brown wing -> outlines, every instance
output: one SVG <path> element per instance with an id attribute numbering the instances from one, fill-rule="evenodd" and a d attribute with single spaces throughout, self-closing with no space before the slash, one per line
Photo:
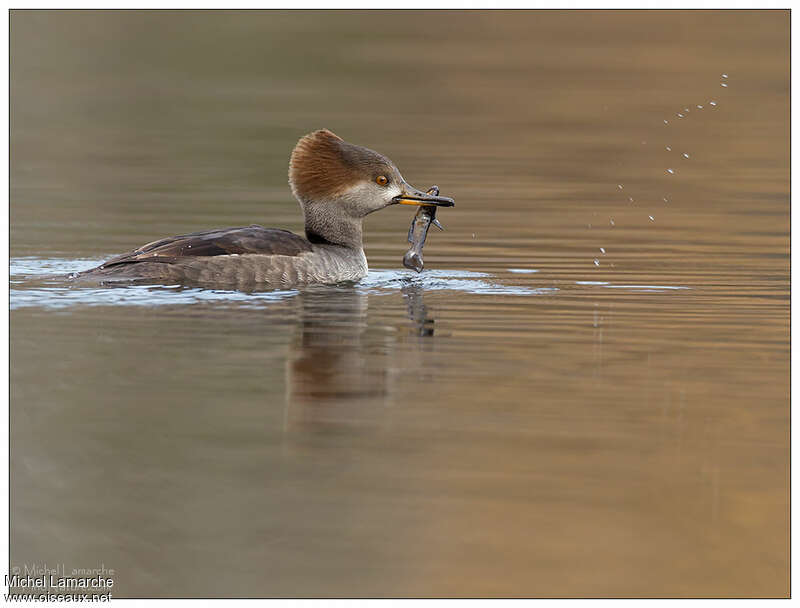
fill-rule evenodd
<path id="1" fill-rule="evenodd" d="M 228 255 L 237 254 L 241 255 L 250 254 L 295 256 L 312 250 L 311 243 L 299 236 L 286 230 L 266 228 L 256 224 L 245 227 L 227 228 L 198 232 L 170 237 L 149 243 L 135 250 L 113 258 L 104 263 L 102 267 L 147 261 L 152 262 L 173 263 L 180 259 L 192 257 Z"/>

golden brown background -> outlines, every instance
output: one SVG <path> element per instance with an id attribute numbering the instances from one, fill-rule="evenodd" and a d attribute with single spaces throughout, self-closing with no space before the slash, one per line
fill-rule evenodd
<path id="1" fill-rule="evenodd" d="M 342 287 L 304 290 L 273 301 L 209 301 L 133 307 L 122 289 L 118 305 L 100 305 L 88 291 L 54 292 L 19 275 L 11 287 L 11 562 L 63 562 L 69 567 L 114 567 L 119 596 L 787 596 L 789 583 L 789 11 L 11 12 L 11 252 L 14 260 L 101 258 L 168 234 L 253 223 L 303 229 L 286 183 L 287 156 L 299 136 L 320 126 L 389 155 L 418 188 L 437 183 L 458 205 L 439 214 L 448 231 L 430 235 L 422 278 L 398 272 L 388 288 Z M 399 267 L 411 212 L 396 207 L 369 217 L 365 228 L 369 264 L 391 278 Z M 435 271 L 487 273 L 454 285 Z"/>

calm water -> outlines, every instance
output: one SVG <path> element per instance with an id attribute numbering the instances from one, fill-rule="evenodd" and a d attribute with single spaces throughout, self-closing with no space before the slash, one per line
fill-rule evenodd
<path id="1" fill-rule="evenodd" d="M 118 596 L 787 596 L 789 581 L 789 12 L 655 12 L 275 12 L 14 12 L 11 22 L 11 563 L 115 568 Z M 160 236 L 257 222 L 302 231 L 299 211 L 286 186 L 287 157 L 299 135 L 322 126 L 389 155 L 418 188 L 435 183 L 458 204 L 438 214 L 447 231 L 430 233 L 422 276 L 400 266 L 412 209 L 391 207 L 366 221 L 366 248 L 372 271 L 360 284 L 252 294 L 173 287 L 80 289 L 46 275 L 81 269 Z"/>

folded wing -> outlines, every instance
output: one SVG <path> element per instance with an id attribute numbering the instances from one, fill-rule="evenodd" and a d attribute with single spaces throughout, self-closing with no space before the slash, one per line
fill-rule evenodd
<path id="1" fill-rule="evenodd" d="M 312 250 L 312 245 L 305 239 L 289 231 L 271 228 L 265 228 L 259 225 L 251 225 L 246 227 L 225 228 L 169 237 L 149 243 L 135 250 L 110 259 L 101 266 L 106 268 L 117 265 L 141 262 L 156 262 L 169 264 L 192 257 L 231 255 L 272 255 L 295 256 Z"/>

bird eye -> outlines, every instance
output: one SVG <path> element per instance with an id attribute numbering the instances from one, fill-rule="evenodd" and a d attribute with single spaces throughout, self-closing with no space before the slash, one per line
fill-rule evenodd
<path id="1" fill-rule="evenodd" d="M 386 186 L 388 183 L 388 179 L 387 177 L 383 175 L 379 175 L 375 180 L 378 185 L 382 186 Z"/>

